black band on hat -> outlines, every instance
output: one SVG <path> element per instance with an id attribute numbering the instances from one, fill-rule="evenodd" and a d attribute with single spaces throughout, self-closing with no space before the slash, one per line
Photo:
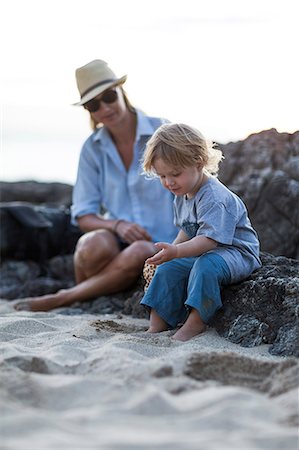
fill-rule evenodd
<path id="1" fill-rule="evenodd" d="M 94 89 L 104 84 L 112 82 L 116 82 L 119 80 L 115 79 L 108 79 L 103 81 L 102 81 L 92 86 L 85 91 L 81 94 L 81 99 L 87 94 Z"/>

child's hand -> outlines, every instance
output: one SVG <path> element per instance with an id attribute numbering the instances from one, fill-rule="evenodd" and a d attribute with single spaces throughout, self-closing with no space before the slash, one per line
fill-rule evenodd
<path id="1" fill-rule="evenodd" d="M 146 262 L 149 264 L 159 265 L 163 263 L 171 260 L 177 257 L 178 253 L 178 249 L 176 245 L 167 243 L 159 242 L 160 243 L 155 243 L 155 247 L 159 250 L 155 255 L 147 259 Z"/>

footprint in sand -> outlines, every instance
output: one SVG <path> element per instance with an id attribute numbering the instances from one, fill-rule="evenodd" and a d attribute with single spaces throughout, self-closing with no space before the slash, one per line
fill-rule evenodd
<path id="1" fill-rule="evenodd" d="M 147 327 L 143 326 L 139 326 L 131 324 L 121 323 L 111 320 L 98 320 L 91 322 L 91 326 L 96 327 L 94 328 L 98 331 L 106 331 L 114 333 L 133 333 L 143 331 L 141 332 L 146 331 Z"/>
<path id="2" fill-rule="evenodd" d="M 16 367 L 24 372 L 33 373 L 46 374 L 50 374 L 71 373 L 73 369 L 66 366 L 62 366 L 55 363 L 51 361 L 47 360 L 34 356 L 15 356 L 13 357 L 7 358 L 3 361 L 6 365 Z"/>
<path id="3" fill-rule="evenodd" d="M 279 386 L 283 385 L 285 391 L 298 385 L 298 380 L 297 376 L 299 367 L 298 361 L 294 358 L 290 358 L 285 361 L 279 362 L 258 360 L 240 355 L 240 356 L 233 353 L 224 353 L 212 352 L 210 353 L 202 353 L 194 354 L 188 359 L 184 370 L 184 374 L 199 381 L 214 380 L 226 385 L 236 385 L 258 390 L 262 392 L 267 392 L 271 395 L 277 395 L 276 382 L 279 377 Z"/>

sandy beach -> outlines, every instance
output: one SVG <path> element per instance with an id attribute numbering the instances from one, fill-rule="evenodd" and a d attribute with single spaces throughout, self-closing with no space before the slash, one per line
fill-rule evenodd
<path id="1" fill-rule="evenodd" d="M 266 345 L 253 348 L 243 348 L 222 338 L 212 329 L 186 343 L 171 340 L 172 331 L 149 336 L 145 331 L 148 324 L 147 320 L 121 315 L 76 314 L 76 308 L 60 308 L 47 313 L 15 312 L 11 302 L 0 300 L 1 365 L 0 386 L 1 423 L 0 434 L 0 450 L 93 449 L 185 449 L 210 450 L 235 449 L 298 449 L 298 359 L 271 356 Z"/>

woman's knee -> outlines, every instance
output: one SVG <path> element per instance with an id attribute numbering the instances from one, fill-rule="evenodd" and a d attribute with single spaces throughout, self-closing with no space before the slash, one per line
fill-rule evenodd
<path id="1" fill-rule="evenodd" d="M 130 254 L 130 259 L 133 263 L 135 260 L 138 264 L 143 264 L 146 259 L 153 255 L 156 251 L 154 244 L 151 242 L 141 240 L 133 242 L 126 250 L 125 249 L 126 253 Z"/>
<path id="2" fill-rule="evenodd" d="M 121 253 L 117 259 L 117 265 L 120 270 L 127 273 L 129 277 L 130 276 L 137 276 L 142 273 L 143 266 L 146 259 L 151 256 L 155 253 L 155 249 L 154 244 L 146 241 L 136 241 L 124 249 Z"/>
<path id="3" fill-rule="evenodd" d="M 80 261 L 81 263 L 85 263 L 100 259 L 104 259 L 110 257 L 116 256 L 119 251 L 118 245 L 116 239 L 111 232 L 104 230 L 96 230 L 85 234 L 80 238 L 77 244 L 75 252 L 75 259 Z"/>

